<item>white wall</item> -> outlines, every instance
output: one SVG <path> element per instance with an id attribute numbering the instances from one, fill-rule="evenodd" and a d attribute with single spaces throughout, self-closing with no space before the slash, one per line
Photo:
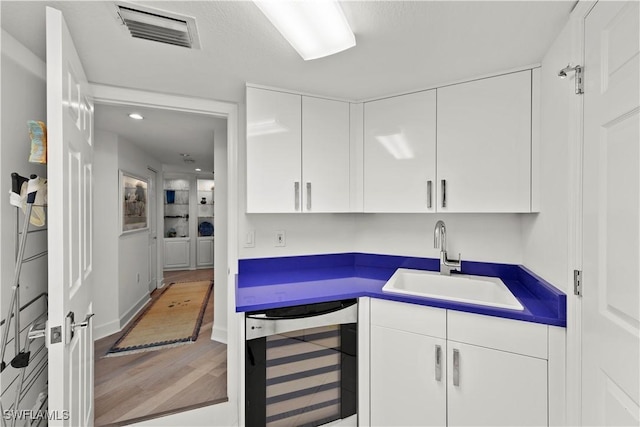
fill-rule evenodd
<path id="1" fill-rule="evenodd" d="M 149 299 L 148 285 L 149 281 L 149 230 L 120 235 L 118 252 L 119 260 L 118 282 L 119 288 L 119 305 L 120 327 L 124 326 L 133 316 Z M 118 165 L 119 169 L 141 177 L 149 177 L 148 166 L 156 170 L 161 170 L 160 162 L 125 139 L 118 136 Z M 116 206 L 120 206 L 119 200 Z"/>
<path id="2" fill-rule="evenodd" d="M 106 131 L 96 130 L 94 159 L 95 167 L 95 194 L 96 256 L 100 261 L 96 263 L 95 286 L 95 335 L 97 339 L 119 331 L 149 299 L 148 285 L 149 281 L 149 230 L 121 234 L 119 218 L 120 213 L 119 178 L 119 170 L 123 170 L 138 176 L 149 177 L 148 166 L 160 171 L 162 165 L 150 155 L 116 134 Z"/>
<path id="3" fill-rule="evenodd" d="M 519 264 L 523 262 L 522 252 L 521 215 L 517 214 L 307 214 L 251 214 L 241 217 L 240 228 L 240 259 L 342 252 L 359 252 L 435 258 L 439 258 L 439 249 L 433 248 L 433 230 L 437 220 L 444 220 L 447 227 L 447 249 L 452 258 L 461 252 L 462 260 Z M 277 230 L 286 230 L 286 247 L 275 247 L 275 234 Z M 244 247 L 244 238 L 249 230 L 255 230 L 255 248 Z"/>
<path id="4" fill-rule="evenodd" d="M 522 264 L 522 250 L 520 214 L 366 214 L 357 216 L 356 227 L 356 240 L 354 250 L 360 252 L 435 258 L 438 258 L 440 249 L 434 249 L 433 232 L 436 222 L 440 219 L 445 222 L 447 231 L 447 248 L 450 258 L 456 258 L 460 252 L 461 260 Z"/>
<path id="5" fill-rule="evenodd" d="M 46 103 L 45 64 L 2 29 L 1 40 L 1 67 L 0 146 L 0 248 L 0 310 L 0 318 L 6 318 L 11 298 L 15 264 L 16 232 L 16 208 L 10 205 L 8 199 L 8 191 L 11 187 L 11 173 L 15 172 L 27 177 L 32 173 L 46 178 L 46 166 L 28 162 L 30 151 L 30 139 L 27 126 L 27 120 L 40 120 L 46 122 Z M 20 306 L 47 291 L 47 256 L 25 264 L 20 277 Z M 14 348 L 12 342 L 7 349 L 5 360 L 8 366 L 0 377 L 0 388 L 3 394 L 3 409 L 8 409 L 9 403 L 13 401 L 16 392 L 14 383 L 9 389 L 10 383 L 19 372 L 8 364 L 14 356 Z M 40 231 L 28 234 L 26 250 L 27 257 L 47 250 L 47 231 Z M 37 394 L 45 388 L 47 376 L 46 369 L 22 401 L 18 409 L 30 409 L 34 405 Z M 45 298 L 41 299 L 21 314 L 21 329 L 26 327 L 39 315 L 46 312 Z M 33 341 L 32 349 L 37 349 L 43 344 L 42 340 Z M 46 226 L 42 228 L 31 226 L 30 230 L 46 230 Z M 10 329 L 9 339 L 13 338 L 13 323 Z M 25 215 L 20 213 L 20 228 Z M 24 347 L 24 334 L 21 339 L 21 347 Z M 46 349 L 40 357 L 46 358 Z M 36 368 L 35 361 L 31 366 Z M 0 330 L 4 333 L 4 325 Z"/>
<path id="6" fill-rule="evenodd" d="M 212 339 L 223 343 L 227 343 L 227 298 L 230 285 L 235 285 L 227 283 L 227 272 L 228 214 L 228 176 L 227 153 L 227 127 L 214 129 L 214 178 L 216 187 L 214 195 L 215 199 L 214 213 L 214 319 L 212 333 Z"/>
<path id="7" fill-rule="evenodd" d="M 568 292 L 568 270 L 570 191 L 570 172 L 569 149 L 571 128 L 573 124 L 570 114 L 575 95 L 573 78 L 559 79 L 556 73 L 566 66 L 572 56 L 571 26 L 567 25 L 561 33 L 543 59 L 541 70 L 541 118 L 540 141 L 540 214 L 526 215 L 522 217 L 523 251 L 523 261 L 526 266 L 565 292 Z"/>
<path id="8" fill-rule="evenodd" d="M 94 236 L 96 244 L 94 248 L 95 259 L 99 261 L 94 263 L 94 335 L 99 338 L 117 332 L 120 327 L 118 294 L 117 283 L 119 258 L 113 255 L 117 253 L 119 243 L 118 232 L 118 170 L 118 137 L 115 133 L 95 130 L 94 159 L 94 223 L 98 226 L 94 227 Z"/>
<path id="9" fill-rule="evenodd" d="M 239 226 L 240 241 L 239 258 L 254 258 L 344 252 L 354 251 L 356 214 L 255 214 L 241 215 Z M 244 247 L 244 239 L 246 233 L 253 230 L 255 234 L 255 248 Z M 286 247 L 275 247 L 277 230 L 285 230 L 286 242 Z"/>

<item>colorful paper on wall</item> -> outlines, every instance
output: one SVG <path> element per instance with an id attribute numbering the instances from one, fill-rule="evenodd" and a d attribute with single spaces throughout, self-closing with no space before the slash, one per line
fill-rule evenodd
<path id="1" fill-rule="evenodd" d="M 41 121 L 35 121 L 31 120 L 27 122 L 29 130 L 29 134 L 31 139 L 31 153 L 28 162 L 46 164 L 47 162 L 47 132 L 45 123 Z"/>

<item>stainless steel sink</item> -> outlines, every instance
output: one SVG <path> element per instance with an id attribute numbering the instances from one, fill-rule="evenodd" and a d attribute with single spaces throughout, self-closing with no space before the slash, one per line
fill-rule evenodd
<path id="1" fill-rule="evenodd" d="M 385 292 L 431 298 L 517 310 L 525 309 L 499 278 L 458 274 L 450 276 L 441 275 L 437 272 L 407 269 L 398 269 L 381 290 Z"/>

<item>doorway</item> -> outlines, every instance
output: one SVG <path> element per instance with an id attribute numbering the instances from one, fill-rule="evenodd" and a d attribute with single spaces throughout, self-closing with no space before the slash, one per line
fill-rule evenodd
<path id="1" fill-rule="evenodd" d="M 175 156 L 182 163 L 174 164 L 158 159 L 162 147 L 148 148 L 135 143 L 135 134 L 126 134 L 126 125 L 104 126 L 100 117 L 114 112 L 128 120 L 126 112 L 134 109 L 152 117 L 152 110 L 160 110 L 161 117 L 174 116 L 170 126 L 183 130 L 185 139 L 190 133 L 197 133 L 194 122 L 186 121 L 185 116 L 193 116 L 200 121 L 210 121 L 219 127 L 225 138 L 219 138 L 225 145 L 219 149 L 226 151 L 226 119 L 210 114 L 197 114 L 168 108 L 144 107 L 127 103 L 103 105 L 96 101 L 96 149 L 99 157 L 107 151 L 113 157 L 115 145 L 116 162 L 111 159 L 110 168 L 131 170 L 136 167 L 135 160 L 144 161 L 149 185 L 149 227 L 146 242 L 148 246 L 148 286 L 143 298 L 131 297 L 131 289 L 122 279 L 122 271 L 132 253 L 133 236 L 117 236 L 119 249 L 118 304 L 129 298 L 127 305 L 117 308 L 115 323 L 120 326 L 114 334 L 96 324 L 100 340 L 96 341 L 95 392 L 95 424 L 129 423 L 226 401 L 227 397 L 227 345 L 213 340 L 216 316 L 226 331 L 226 292 L 219 298 L 214 296 L 217 286 L 207 301 L 198 338 L 194 343 L 172 348 L 114 357 L 102 357 L 147 307 L 155 302 L 172 282 L 200 280 L 205 274 L 207 280 L 213 280 L 214 269 L 187 269 L 183 271 L 164 272 L 164 213 L 165 192 L 162 184 L 165 174 L 174 173 L 189 174 L 195 178 L 193 163 L 183 161 L 186 143 L 174 143 Z M 216 252 L 226 253 L 226 239 L 216 239 Z M 214 163 L 206 161 L 206 178 L 213 178 Z M 206 156 L 195 147 L 189 149 L 192 159 Z M 214 131 L 212 127 L 209 150 L 213 151 Z M 106 149 L 100 147 L 100 137 L 108 141 Z M 226 230 L 227 224 L 218 222 L 217 230 Z M 148 138 L 157 143 L 160 137 L 149 134 Z M 217 298 L 223 303 L 214 310 L 214 302 Z M 223 262 L 221 272 L 226 273 L 226 255 Z M 224 288 L 227 280 L 222 280 L 219 287 Z M 220 209 L 226 209 L 226 203 L 220 203 Z M 218 160 L 226 164 L 226 158 L 222 157 Z M 103 164 L 97 157 L 96 164 Z M 154 269 L 154 256 L 157 261 Z M 152 279 L 155 272 L 157 280 Z"/>

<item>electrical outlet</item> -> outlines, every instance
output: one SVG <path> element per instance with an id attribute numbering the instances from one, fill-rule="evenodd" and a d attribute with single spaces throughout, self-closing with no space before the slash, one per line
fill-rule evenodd
<path id="1" fill-rule="evenodd" d="M 278 247 L 282 247 L 286 246 L 286 234 L 284 230 L 278 230 L 277 232 L 276 230 L 275 242 L 275 246 Z"/>

